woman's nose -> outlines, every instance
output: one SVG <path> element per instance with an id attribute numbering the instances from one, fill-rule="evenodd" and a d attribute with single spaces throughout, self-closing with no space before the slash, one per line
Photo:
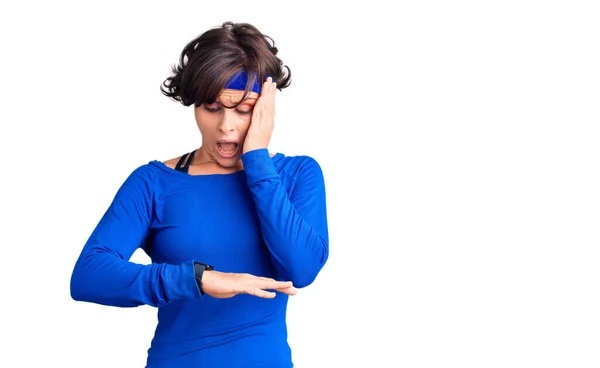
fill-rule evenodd
<path id="1" fill-rule="evenodd" d="M 230 132 L 234 130 L 234 123 L 229 115 L 227 111 L 225 111 L 224 115 L 223 113 L 223 118 L 220 124 L 219 125 L 219 130 L 224 133 Z"/>

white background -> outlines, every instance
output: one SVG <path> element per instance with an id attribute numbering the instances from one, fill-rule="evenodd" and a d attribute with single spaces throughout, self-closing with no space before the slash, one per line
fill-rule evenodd
<path id="1" fill-rule="evenodd" d="M 0 8 L 1 66 L 0 133 L 2 156 L 1 207 L 1 367 L 143 367 L 155 323 L 155 308 L 120 309 L 76 302 L 69 297 L 69 275 L 83 245 L 125 177 L 141 163 L 175 157 L 196 147 L 201 142 L 191 111 L 161 95 L 159 88 L 186 42 L 226 20 L 251 22 L 275 39 L 281 57 L 293 70 L 292 86 L 277 96 L 277 121 L 270 151 L 315 156 L 326 174 L 331 246 L 330 260 L 315 283 L 289 302 L 289 329 L 295 364 L 300 368 L 341 367 L 600 367 L 600 132 L 600 14 L 592 1 L 520 1 L 462 1 L 364 2 L 299 2 L 105 1 L 97 2 L 35 1 L 3 2 Z M 133 260 L 148 261 L 136 252 Z"/>

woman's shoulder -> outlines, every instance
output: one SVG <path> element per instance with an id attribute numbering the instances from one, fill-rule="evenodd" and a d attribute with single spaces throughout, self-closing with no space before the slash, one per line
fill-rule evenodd
<path id="1" fill-rule="evenodd" d="M 164 175 L 170 171 L 175 171 L 168 166 L 168 161 L 163 161 L 156 159 L 151 160 L 139 163 L 133 166 L 129 171 L 125 181 L 133 184 L 152 187 L 156 184 L 158 178 Z"/>
<path id="2" fill-rule="evenodd" d="M 274 162 L 281 172 L 283 171 L 293 176 L 297 176 L 306 173 L 316 172 L 321 173 L 322 169 L 321 165 L 316 157 L 306 154 L 287 155 L 282 153 L 277 153 L 274 158 Z"/>
<path id="3" fill-rule="evenodd" d="M 178 161 L 179 161 L 180 157 L 178 157 L 176 158 L 168 159 L 161 161 L 164 165 L 170 168 L 175 168 Z"/>
<path id="4" fill-rule="evenodd" d="M 138 185 L 149 184 L 153 182 L 158 174 L 160 170 L 155 163 L 157 161 L 149 161 L 144 163 L 140 163 L 132 169 L 130 169 L 125 181 L 125 183 L 134 183 Z"/>
<path id="5" fill-rule="evenodd" d="M 313 156 L 306 154 L 296 153 L 298 154 L 288 154 L 279 152 L 274 155 L 276 163 L 280 165 L 290 165 L 294 166 L 305 165 L 319 165 L 319 161 Z"/>

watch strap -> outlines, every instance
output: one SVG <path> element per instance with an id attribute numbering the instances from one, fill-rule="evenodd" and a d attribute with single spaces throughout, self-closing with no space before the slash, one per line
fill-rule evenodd
<path id="1" fill-rule="evenodd" d="M 209 270 L 213 270 L 213 267 L 210 265 L 198 262 L 194 262 L 194 270 L 196 282 L 200 291 L 201 295 L 204 295 L 204 292 L 202 288 L 202 279 L 204 271 Z"/>

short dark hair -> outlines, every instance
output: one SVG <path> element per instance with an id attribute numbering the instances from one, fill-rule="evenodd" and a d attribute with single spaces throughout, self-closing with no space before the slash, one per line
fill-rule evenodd
<path id="1" fill-rule="evenodd" d="M 280 91 L 291 84 L 291 70 L 277 56 L 278 51 L 272 38 L 262 33 L 253 25 L 245 23 L 224 22 L 221 26 L 210 29 L 188 43 L 182 50 L 178 64 L 172 67 L 172 75 L 163 82 L 160 88 L 163 94 L 186 106 L 194 105 L 199 106 L 203 103 L 211 103 L 215 102 L 227 82 L 234 74 L 244 71 L 248 74 L 248 80 L 242 100 L 249 94 L 254 83 L 258 79 L 261 86 L 267 75 L 271 77 Z"/>

